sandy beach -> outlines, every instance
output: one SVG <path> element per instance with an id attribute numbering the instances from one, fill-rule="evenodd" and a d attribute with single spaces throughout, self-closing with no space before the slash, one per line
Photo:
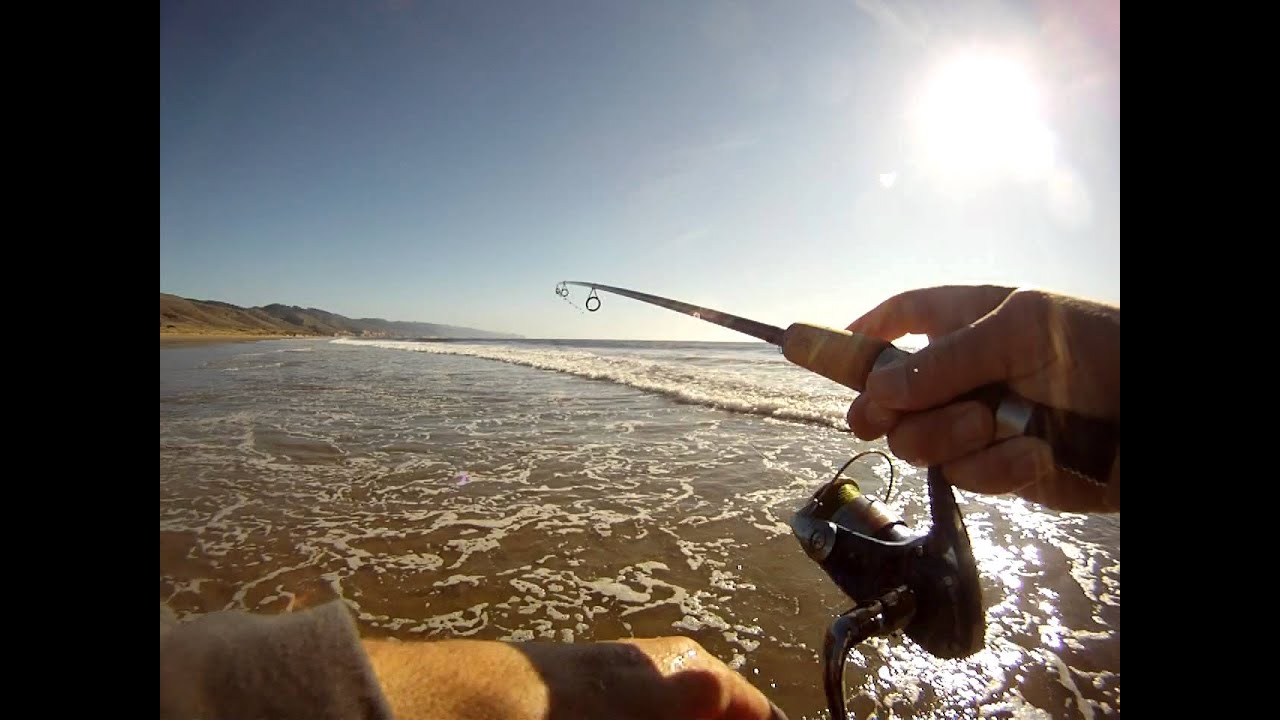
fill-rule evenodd
<path id="1" fill-rule="evenodd" d="M 362 636 L 407 642 L 446 639 L 577 642 L 687 634 L 763 691 L 792 718 L 825 718 L 821 655 L 827 625 L 852 602 L 805 554 L 787 524 L 793 512 L 854 453 L 886 444 L 856 441 L 842 428 L 852 391 L 792 365 L 767 343 L 521 340 L 441 343 L 315 338 L 305 341 L 191 346 L 160 355 L 159 598 L 181 618 L 229 608 L 270 615 L 341 599 L 351 609 Z M 1120 517 L 1057 513 L 1013 497 L 965 494 L 961 502 L 982 585 L 986 636 L 984 650 L 964 660 L 938 660 L 907 639 L 875 638 L 851 652 L 845 682 L 855 718 L 1108 718 L 1120 716 Z M 889 464 L 856 462 L 846 472 L 919 531 L 931 524 L 923 471 L 896 459 L 894 492 L 888 497 Z"/>
<path id="2" fill-rule="evenodd" d="M 254 341 L 284 339 L 296 339 L 304 336 L 287 335 L 214 334 L 178 333 L 170 333 L 160 332 L 160 347 L 166 347 Z M 320 337 L 318 336 L 305 336 L 306 337 Z"/>

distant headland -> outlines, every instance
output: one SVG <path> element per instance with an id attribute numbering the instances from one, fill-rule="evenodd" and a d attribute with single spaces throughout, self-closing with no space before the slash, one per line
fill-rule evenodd
<path id="1" fill-rule="evenodd" d="M 224 302 L 190 299 L 160 292 L 160 333 L 162 341 L 172 341 L 208 339 L 254 339 L 333 336 L 412 339 L 485 339 L 518 338 L 522 336 L 463 327 L 420 322 L 390 321 L 378 318 L 355 319 L 318 309 L 275 304 L 259 307 L 244 308 Z"/>

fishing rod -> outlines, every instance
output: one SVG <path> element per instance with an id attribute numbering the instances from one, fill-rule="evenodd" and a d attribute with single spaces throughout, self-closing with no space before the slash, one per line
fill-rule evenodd
<path id="1" fill-rule="evenodd" d="M 929 467 L 927 484 L 932 525 L 926 534 L 914 533 L 884 502 L 862 492 L 856 481 L 841 476 L 854 461 L 873 453 L 890 458 L 878 449 L 856 454 L 793 515 L 790 528 L 803 549 L 855 604 L 847 611 L 836 616 L 824 636 L 824 690 L 832 718 L 845 718 L 843 671 L 849 649 L 872 637 L 904 633 L 936 658 L 951 659 L 968 657 L 984 647 L 985 624 L 978 573 L 963 517 L 940 467 Z M 875 369 L 905 358 L 910 354 L 879 338 L 808 323 L 794 323 L 784 329 L 724 312 L 642 292 L 590 282 L 563 281 L 556 285 L 556 295 L 568 301 L 570 285 L 590 288 L 585 310 L 595 313 L 603 305 L 597 291 L 605 291 L 658 306 L 734 330 L 778 346 L 789 361 L 861 393 L 869 375 Z M 1057 465 L 1104 485 L 1119 442 L 1119 427 L 1028 401 L 998 383 L 975 390 L 960 399 L 981 400 L 995 413 L 997 441 L 1021 435 L 1041 438 L 1051 446 Z M 890 460 L 890 489 L 894 468 Z"/>
<path id="2" fill-rule="evenodd" d="M 601 306 L 598 289 L 662 307 L 743 333 L 779 347 L 789 361 L 861 393 L 872 370 L 907 358 L 910 354 L 886 341 L 868 335 L 801 322 L 794 323 L 784 329 L 720 311 L 646 293 L 595 283 L 563 281 L 556 286 L 556 294 L 567 300 L 569 284 L 592 289 L 585 304 L 588 311 L 597 312 Z M 1040 438 L 1052 448 L 1056 464 L 1097 484 L 1106 484 L 1112 462 L 1119 445 L 1119 430 L 1114 424 L 1038 404 L 1016 395 L 1003 384 L 995 383 L 972 391 L 956 400 L 975 400 L 985 404 L 994 412 L 997 441 L 1023 435 Z"/>

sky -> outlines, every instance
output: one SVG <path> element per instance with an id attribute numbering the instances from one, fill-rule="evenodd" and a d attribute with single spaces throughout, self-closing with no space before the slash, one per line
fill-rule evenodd
<path id="1" fill-rule="evenodd" d="M 841 327 L 897 292 L 933 285 L 983 283 L 1035 287 L 1120 303 L 1119 152 L 1119 3 L 1115 2 L 940 2 L 860 0 L 431 2 L 412 0 L 205 1 L 160 3 L 160 291 L 245 306 L 285 303 L 359 317 L 441 323 L 547 338 L 742 340 L 732 331 L 625 298 L 605 294 L 599 313 L 581 312 L 587 291 L 576 287 L 567 302 L 552 291 L 560 280 L 595 282 L 661 295 L 785 327 L 796 320 Z"/>

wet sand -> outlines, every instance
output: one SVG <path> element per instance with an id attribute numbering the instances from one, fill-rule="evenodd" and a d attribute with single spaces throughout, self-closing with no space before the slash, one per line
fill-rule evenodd
<path id="1" fill-rule="evenodd" d="M 353 612 L 362 636 L 421 641 L 460 637 L 482 640 L 579 642 L 687 634 L 763 691 L 796 720 L 825 717 L 820 654 L 826 626 L 851 602 L 801 550 L 785 521 L 851 454 L 870 447 L 833 426 L 848 407 L 847 391 L 793 367 L 769 347 L 626 342 L 438 344 L 330 342 L 322 338 L 305 342 L 211 345 L 160 353 L 160 597 L 180 618 L 226 608 L 277 614 L 341 598 Z M 844 682 L 856 718 L 1119 718 L 1119 517 L 1053 513 L 1018 499 L 967 495 L 958 497 L 978 564 L 986 619 L 985 649 L 964 660 L 934 659 L 908 639 L 874 638 L 851 651 Z M 930 523 L 922 471 L 895 460 L 897 484 L 887 498 L 888 463 L 860 461 L 846 472 L 917 530 Z"/>

